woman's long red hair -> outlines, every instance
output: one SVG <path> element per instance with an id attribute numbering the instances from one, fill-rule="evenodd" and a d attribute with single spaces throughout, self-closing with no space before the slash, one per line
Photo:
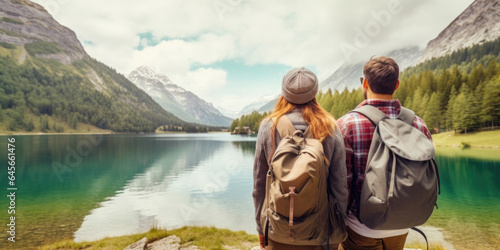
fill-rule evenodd
<path id="1" fill-rule="evenodd" d="M 275 117 L 277 118 L 272 125 L 276 126 L 277 122 L 280 117 L 296 108 L 301 108 L 303 118 L 309 125 L 312 136 L 317 139 L 323 139 L 328 136 L 332 136 L 336 123 L 334 117 L 320 106 L 315 98 L 311 101 L 305 104 L 296 105 L 289 102 L 281 95 L 275 107 L 273 112 L 266 117 L 267 118 L 271 119 Z"/>

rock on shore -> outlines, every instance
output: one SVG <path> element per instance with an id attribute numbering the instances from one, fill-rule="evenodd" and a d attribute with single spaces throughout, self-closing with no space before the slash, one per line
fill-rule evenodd
<path id="1" fill-rule="evenodd" d="M 146 237 L 142 238 L 141 240 L 126 247 L 124 250 L 181 250 L 179 249 L 186 250 L 197 250 L 197 247 L 189 244 L 180 245 L 181 239 L 173 234 L 172 236 L 166 237 L 162 239 L 149 243 L 147 241 Z"/>

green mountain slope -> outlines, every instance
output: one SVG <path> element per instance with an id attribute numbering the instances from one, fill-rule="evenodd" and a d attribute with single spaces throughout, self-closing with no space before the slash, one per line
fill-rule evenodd
<path id="1" fill-rule="evenodd" d="M 73 31 L 57 23 L 44 8 L 37 4 L 23 0 L 0 0 L 0 73 L 0 124 L 13 131 L 38 131 L 61 132 L 66 128 L 76 129 L 81 124 L 90 124 L 99 128 L 120 132 L 153 132 L 157 128 L 164 125 L 169 130 L 196 131 L 196 126 L 186 123 L 163 109 L 154 100 L 124 77 L 113 69 L 89 57 L 85 52 Z"/>

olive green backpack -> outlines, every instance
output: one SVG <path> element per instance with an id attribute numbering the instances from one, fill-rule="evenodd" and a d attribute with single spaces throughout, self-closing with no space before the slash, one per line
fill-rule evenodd
<path id="1" fill-rule="evenodd" d="M 319 245 L 341 242 L 346 236 L 345 225 L 342 215 L 335 198 L 330 191 L 328 183 L 329 163 L 324 155 L 321 140 L 313 138 L 308 128 L 304 132 L 295 129 L 288 117 L 284 115 L 278 120 L 277 127 L 273 126 L 271 132 L 272 150 L 266 182 L 266 195 L 261 214 L 261 223 L 265 228 L 266 246 L 268 238 L 280 243 L 295 245 Z M 276 129 L 282 139 L 276 148 L 274 141 Z"/>

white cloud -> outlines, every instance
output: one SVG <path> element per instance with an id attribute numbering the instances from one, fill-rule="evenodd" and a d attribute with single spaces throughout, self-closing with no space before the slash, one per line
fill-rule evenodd
<path id="1" fill-rule="evenodd" d="M 203 97 L 207 97 L 210 91 L 213 91 L 226 84 L 227 73 L 223 70 L 209 67 L 203 67 L 195 69 L 194 66 L 201 65 L 208 65 L 226 59 L 231 58 L 234 52 L 234 44 L 230 35 L 219 36 L 212 34 L 206 34 L 193 41 L 186 41 L 178 39 L 173 40 L 163 41 L 154 46 L 147 47 L 142 50 L 134 50 L 131 54 L 131 59 L 126 67 L 126 73 L 141 65 L 147 65 L 158 73 L 166 75 L 175 83 Z"/>
<path id="2" fill-rule="evenodd" d="M 34 0 L 49 9 L 58 21 L 74 30 L 81 41 L 92 41 L 84 47 L 90 55 L 126 74 L 136 67 L 146 65 L 168 76 L 178 84 L 196 93 L 210 85 L 224 89 L 227 76 L 221 73 L 227 69 L 215 67 L 211 64 L 225 60 L 238 60 L 246 64 L 280 64 L 291 67 L 304 65 L 314 67 L 321 81 L 328 76 L 346 59 L 341 49 L 342 44 L 355 45 L 356 29 L 363 30 L 378 20 L 372 14 L 390 11 L 389 4 L 397 3 L 399 12 L 392 12 L 388 22 L 380 26 L 380 30 L 370 37 L 366 47 L 358 48 L 352 60 L 364 60 L 372 55 L 385 53 L 390 50 L 416 45 L 422 47 L 443 29 L 470 4 L 472 0 L 423 1 L 401 0 L 368 1 L 360 0 L 344 1 L 340 0 L 320 1 L 282 0 L 276 1 L 254 0 L 213 0 L 207 1 L 185 0 L 166 1 L 152 0 L 137 1 L 113 0 L 102 1 L 92 0 Z M 230 102 L 224 103 L 222 96 L 215 92 L 199 94 L 215 104 L 231 109 Z M 140 33 L 151 33 L 155 41 L 165 40 L 138 51 L 137 46 L 150 44 L 139 37 Z M 266 92 L 258 88 L 254 91 Z"/>
<path id="3" fill-rule="evenodd" d="M 223 107 L 230 111 L 236 111 L 238 112 L 246 105 L 256 101 L 258 97 L 251 96 L 229 95 L 224 95 L 219 98 L 220 103 L 224 103 L 227 105 Z"/>
<path id="4" fill-rule="evenodd" d="M 222 86 L 226 84 L 227 75 L 226 71 L 220 69 L 206 68 L 199 68 L 193 71 L 189 71 L 187 74 L 184 82 L 187 84 L 187 88 L 195 90 L 193 91 L 202 95 L 207 95 Z"/>

